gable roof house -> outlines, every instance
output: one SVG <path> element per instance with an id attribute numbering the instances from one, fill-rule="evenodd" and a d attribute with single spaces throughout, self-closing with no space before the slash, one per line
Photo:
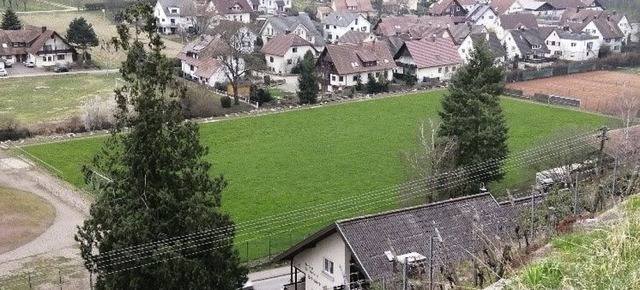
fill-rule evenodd
<path id="1" fill-rule="evenodd" d="M 483 43 L 493 55 L 495 58 L 495 64 L 499 65 L 503 64 L 506 60 L 506 56 L 507 54 L 505 49 L 501 42 L 498 38 L 495 33 L 491 32 L 485 33 L 479 33 L 469 34 L 458 48 L 458 53 L 462 59 L 463 63 L 467 64 L 471 56 L 471 53 L 474 49 L 474 45 L 479 43 Z"/>
<path id="2" fill-rule="evenodd" d="M 364 17 L 361 14 L 348 12 L 343 12 L 333 11 L 322 21 L 323 33 L 325 40 L 331 43 L 336 43 L 339 38 L 349 31 L 357 31 L 366 33 L 371 32 L 371 23 Z"/>
<path id="3" fill-rule="evenodd" d="M 396 65 L 388 47 L 385 42 L 377 41 L 354 44 L 327 45 L 320 55 L 316 65 L 322 77 L 323 90 L 331 91 L 340 90 L 345 87 L 355 86 L 359 81 L 364 84 L 368 82 L 370 78 L 391 81 L 393 77 L 393 73 Z"/>
<path id="4" fill-rule="evenodd" d="M 468 13 L 476 8 L 474 7 L 480 4 L 485 4 L 485 5 L 487 4 L 482 2 L 484 1 L 472 0 L 458 0 L 458 2 Z"/>
<path id="5" fill-rule="evenodd" d="M 74 48 L 61 36 L 56 32 L 45 27 L 37 27 L 29 26 L 21 30 L 0 30 L 0 57 L 11 60 L 15 63 L 22 61 L 29 61 L 34 63 L 36 67 L 44 67 L 69 64 L 76 58 L 77 54 Z"/>
<path id="6" fill-rule="evenodd" d="M 214 36 L 222 37 L 227 40 L 227 42 L 240 52 L 246 54 L 254 52 L 255 48 L 255 44 L 258 38 L 257 29 L 254 25 L 236 21 L 220 20 L 217 25 L 210 29 L 206 30 L 206 34 Z"/>
<path id="7" fill-rule="evenodd" d="M 209 2 L 207 10 L 215 13 L 217 19 L 222 20 L 237 21 L 247 23 L 251 23 L 250 13 L 254 11 L 252 5 L 246 0 L 209 0 Z"/>
<path id="8" fill-rule="evenodd" d="M 505 36 L 506 31 L 509 30 L 527 29 L 530 30 L 538 30 L 539 28 L 537 20 L 535 16 L 529 13 L 513 13 L 515 14 L 503 15 L 499 16 L 497 24 L 499 24 L 495 28 L 495 32 L 499 39 L 503 40 Z"/>
<path id="9" fill-rule="evenodd" d="M 469 12 L 462 6 L 458 0 L 440 0 L 433 4 L 429 9 L 429 14 L 435 16 L 448 16 L 453 18 L 455 23 L 463 22 L 465 17 Z"/>
<path id="10" fill-rule="evenodd" d="M 477 233 L 482 232 L 490 244 L 496 240 L 512 238 L 515 231 L 517 217 L 522 210 L 526 210 L 528 201 L 524 199 L 501 205 L 488 193 L 484 193 L 413 207 L 337 221 L 331 224 L 275 257 L 278 262 L 289 261 L 293 272 L 304 274 L 304 289 L 310 290 L 331 289 L 359 289 L 363 282 L 382 282 L 383 278 L 388 281 L 399 276 L 404 263 L 408 260 L 413 271 L 409 273 L 410 283 L 429 270 L 430 256 L 434 256 L 433 263 L 434 268 L 454 267 L 472 258 L 474 253 L 483 251 L 484 243 L 477 243 Z M 434 247 L 430 246 L 430 239 Z"/>
<path id="11" fill-rule="evenodd" d="M 470 25 L 470 23 L 465 24 L 459 24 L 449 28 L 453 40 L 456 45 L 461 45 L 466 38 L 469 34 L 482 33 L 486 33 L 488 30 L 490 28 L 482 25 Z M 495 28 L 491 29 L 495 31 Z"/>
<path id="12" fill-rule="evenodd" d="M 543 60 L 550 52 L 545 43 L 545 39 L 540 34 L 537 30 L 524 29 L 507 30 L 503 42 L 507 52 L 508 59 L 520 61 L 524 62 L 531 61 Z"/>
<path id="13" fill-rule="evenodd" d="M 393 36 L 406 35 L 410 37 L 422 37 L 424 33 L 419 31 L 427 31 L 435 29 L 445 29 L 455 25 L 452 18 L 447 16 L 428 16 L 406 15 L 401 16 L 395 16 L 383 17 L 376 23 L 372 29 L 375 34 L 382 36 Z M 419 35 L 415 35 L 417 31 Z"/>
<path id="14" fill-rule="evenodd" d="M 356 44 L 366 42 L 371 42 L 376 40 L 376 36 L 369 32 L 352 31 L 350 30 L 343 35 L 337 40 L 337 44 Z"/>
<path id="15" fill-rule="evenodd" d="M 600 41 L 600 48 L 606 47 L 612 52 L 618 53 L 621 52 L 621 48 L 623 43 L 624 35 L 622 31 L 616 23 L 609 18 L 599 18 L 590 20 L 582 29 L 582 31 L 594 36 L 597 36 Z"/>
<path id="16" fill-rule="evenodd" d="M 156 18 L 157 24 L 158 32 L 166 34 L 174 34 L 180 31 L 185 31 L 195 26 L 193 18 L 186 14 L 195 13 L 195 11 L 186 11 L 189 10 L 193 10 L 191 6 L 195 7 L 195 0 L 188 0 L 184 1 L 178 0 L 158 0 L 154 8 L 154 17 Z"/>
<path id="17" fill-rule="evenodd" d="M 375 10 L 374 10 L 372 5 L 371 0 L 331 0 L 331 4 L 330 6 L 333 11 L 358 13 L 362 15 L 366 18 L 370 16 L 375 14 Z"/>
<path id="18" fill-rule="evenodd" d="M 181 62 L 181 70 L 184 77 L 212 87 L 217 83 L 223 83 L 228 81 L 227 75 L 227 71 L 223 62 L 221 55 L 227 54 L 230 49 L 229 45 L 218 36 L 203 34 L 183 47 L 177 57 Z"/>
<path id="19" fill-rule="evenodd" d="M 586 24 L 593 19 L 605 19 L 609 22 L 615 23 L 621 31 L 624 36 L 622 40 L 623 44 L 627 44 L 633 33 L 633 30 L 626 15 L 615 11 L 586 9 L 575 9 L 569 10 L 569 9 L 562 15 L 561 24 L 567 26 L 571 26 L 571 24 Z"/>
<path id="20" fill-rule="evenodd" d="M 497 22 L 498 15 L 496 14 L 491 6 L 484 4 L 479 4 L 473 7 L 472 9 L 466 17 L 465 21 L 473 25 L 482 25 L 489 28 L 495 26 Z"/>
<path id="21" fill-rule="evenodd" d="M 269 14 L 277 14 L 285 12 L 292 8 L 292 0 L 252 0 L 252 7 L 254 11 L 258 11 Z"/>
<path id="22" fill-rule="evenodd" d="M 519 0 L 492 0 L 490 4 L 498 15 L 504 15 L 522 12 L 524 9 L 523 5 L 521 4 Z"/>
<path id="23" fill-rule="evenodd" d="M 268 43 L 274 37 L 281 34 L 288 34 L 293 33 L 313 44 L 318 51 L 321 51 L 324 47 L 326 42 L 314 23 L 306 13 L 300 11 L 299 15 L 293 16 L 287 16 L 269 17 L 260 30 L 259 34 L 262 39 L 264 44 Z"/>
<path id="24" fill-rule="evenodd" d="M 261 51 L 265 56 L 267 67 L 271 72 L 282 74 L 289 74 L 293 68 L 303 59 L 305 54 L 310 50 L 315 56 L 317 52 L 312 44 L 295 34 L 282 34 L 275 37 L 262 47 Z"/>
<path id="25" fill-rule="evenodd" d="M 456 70 L 462 65 L 462 61 L 456 47 L 451 39 L 435 38 L 427 38 L 419 40 L 407 40 L 394 57 L 398 66 L 402 67 L 402 74 L 416 76 L 419 81 L 426 81 L 430 79 L 436 79 L 442 81 L 451 79 Z"/>
<path id="26" fill-rule="evenodd" d="M 597 36 L 595 36 L 580 32 L 572 32 L 556 28 L 543 35 L 545 38 L 545 42 L 550 51 L 547 57 L 555 57 L 559 59 L 573 61 L 582 61 L 597 58 L 599 53 L 600 43 Z"/>
<path id="27" fill-rule="evenodd" d="M 557 13 L 554 8 L 548 3 L 544 1 L 530 0 L 519 0 L 523 7 L 523 11 L 534 15 L 541 18 L 547 18 L 553 19 L 557 17 Z"/>

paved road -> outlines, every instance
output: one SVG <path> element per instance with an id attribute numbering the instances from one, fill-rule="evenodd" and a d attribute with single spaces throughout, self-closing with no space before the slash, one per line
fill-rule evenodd
<path id="1" fill-rule="evenodd" d="M 254 290 L 279 290 L 283 289 L 283 285 L 288 284 L 290 279 L 290 267 L 286 266 L 277 268 L 269 269 L 257 272 L 253 272 L 248 274 L 248 278 L 253 282 Z"/>
<path id="2" fill-rule="evenodd" d="M 11 74 L 11 70 L 9 75 L 4 77 L 0 77 L 0 79 L 7 78 L 15 78 L 28 77 L 45 76 L 52 75 L 85 74 L 100 74 L 119 73 L 119 69 L 107 69 L 103 70 L 75 70 L 68 72 L 63 73 L 47 72 L 42 71 L 31 73 L 15 74 Z"/>

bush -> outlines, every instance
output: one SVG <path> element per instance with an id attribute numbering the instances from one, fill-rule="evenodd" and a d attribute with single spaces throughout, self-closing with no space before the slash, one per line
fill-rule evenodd
<path id="1" fill-rule="evenodd" d="M 255 85 L 251 87 L 250 100 L 253 102 L 257 102 L 259 107 L 263 105 L 262 104 L 269 102 L 273 100 L 273 98 L 268 90 L 266 90 L 263 88 L 257 88 Z"/>
<path id="2" fill-rule="evenodd" d="M 192 92 L 190 93 L 188 92 L 186 97 L 182 101 L 183 111 L 183 115 L 187 118 L 204 118 L 211 117 L 215 115 L 215 100 L 213 96 L 209 94 L 196 93 Z"/>
<path id="3" fill-rule="evenodd" d="M 0 114 L 0 141 L 12 140 L 16 140 L 30 137 L 31 133 L 28 129 L 21 127 L 19 123 L 15 117 L 11 114 Z"/>
<path id="4" fill-rule="evenodd" d="M 409 87 L 413 87 L 417 82 L 417 77 L 412 75 L 406 75 L 404 79 L 405 85 Z"/>
<path id="5" fill-rule="evenodd" d="M 226 92 L 227 90 L 228 83 L 227 85 L 227 83 L 223 83 L 217 82 L 214 84 L 214 88 L 217 90 Z"/>
<path id="6" fill-rule="evenodd" d="M 230 108 L 232 104 L 232 102 L 231 98 L 227 96 L 224 96 L 220 98 L 221 106 L 224 108 Z"/>
<path id="7" fill-rule="evenodd" d="M 271 79 L 269 75 L 265 75 L 263 78 L 264 82 L 264 84 L 268 86 L 269 85 L 271 84 Z"/>
<path id="8" fill-rule="evenodd" d="M 293 74 L 300 74 L 302 69 L 302 64 L 303 63 L 299 62 L 293 67 L 292 68 L 290 73 Z"/>
<path id="9" fill-rule="evenodd" d="M 86 131 L 99 130 L 110 128 L 112 126 L 115 112 L 114 113 L 115 104 L 105 102 L 99 97 L 93 97 L 95 98 L 86 101 L 84 105 L 84 114 L 82 120 Z"/>

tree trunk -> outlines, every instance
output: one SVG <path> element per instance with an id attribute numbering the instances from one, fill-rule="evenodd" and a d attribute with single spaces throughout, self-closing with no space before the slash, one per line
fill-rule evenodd
<path id="1" fill-rule="evenodd" d="M 238 86 L 237 80 L 236 80 L 232 83 L 233 93 L 234 101 L 234 105 L 239 105 L 239 101 Z"/>

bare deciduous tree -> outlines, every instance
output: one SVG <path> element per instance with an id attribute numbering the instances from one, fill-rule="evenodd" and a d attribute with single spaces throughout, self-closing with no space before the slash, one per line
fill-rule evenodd
<path id="1" fill-rule="evenodd" d="M 233 89 L 234 104 L 239 105 L 238 86 L 248 75 L 251 70 L 254 69 L 255 65 L 251 56 L 253 52 L 255 39 L 255 35 L 249 31 L 244 25 L 239 28 L 223 31 L 219 31 L 216 35 L 226 44 L 225 48 L 217 51 L 215 56 L 221 60 L 226 72 L 225 74 Z"/>
<path id="2" fill-rule="evenodd" d="M 217 21 L 216 16 L 216 12 L 209 8 L 209 1 L 186 1 L 183 7 L 182 14 L 188 21 L 193 27 L 195 34 L 201 34 L 207 29 L 211 27 Z M 189 27 L 184 27 L 180 30 L 183 35 Z"/>

